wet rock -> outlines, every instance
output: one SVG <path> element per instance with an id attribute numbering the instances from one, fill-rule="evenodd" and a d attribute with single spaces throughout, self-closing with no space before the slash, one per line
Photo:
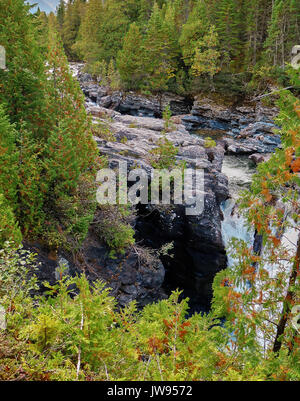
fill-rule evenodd
<path id="1" fill-rule="evenodd" d="M 263 162 L 267 161 L 270 157 L 272 155 L 268 154 L 261 154 L 255 153 L 251 155 L 250 154 L 249 159 L 256 165 Z"/>
<path id="2" fill-rule="evenodd" d="M 273 129 L 274 131 L 275 126 L 273 123 L 261 122 L 257 122 L 253 123 L 252 125 L 252 123 L 242 130 L 241 130 L 239 135 L 246 138 L 247 137 L 255 135 L 257 132 L 262 133 L 269 133 L 273 134 Z"/>
<path id="3" fill-rule="evenodd" d="M 107 118 L 105 117 L 109 117 L 111 118 L 116 117 L 119 113 L 113 110 L 109 109 L 99 106 L 88 106 L 87 108 L 87 112 L 91 114 L 92 116 L 97 117 L 103 119 Z"/>
<path id="4" fill-rule="evenodd" d="M 102 107 L 109 108 L 112 104 L 112 96 L 110 95 L 106 95 L 108 96 L 104 96 L 100 98 L 97 97 L 96 100 L 99 106 L 100 105 Z"/>

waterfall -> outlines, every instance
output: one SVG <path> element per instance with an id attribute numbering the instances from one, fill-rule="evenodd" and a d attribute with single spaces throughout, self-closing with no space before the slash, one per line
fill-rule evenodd
<path id="1" fill-rule="evenodd" d="M 225 247 L 227 248 L 232 238 L 240 239 L 246 242 L 250 248 L 254 246 L 255 232 L 247 227 L 244 217 L 240 215 L 236 206 L 236 200 L 238 199 L 240 190 L 250 186 L 252 174 L 256 171 L 245 159 L 239 157 L 225 156 L 222 172 L 228 176 L 229 184 L 230 198 L 221 204 L 221 208 L 224 217 L 222 223 L 222 236 Z M 291 272 L 292 268 L 292 261 L 296 251 L 298 235 L 298 230 L 293 227 L 292 221 L 289 216 L 289 212 L 286 207 L 285 216 L 284 220 L 290 224 L 281 235 L 281 245 L 288 251 L 290 256 L 285 260 L 275 263 L 266 262 L 264 267 L 268 271 L 269 277 L 275 279 L 283 272 Z M 267 334 L 273 330 L 266 330 L 268 323 L 264 329 L 257 328 L 256 331 L 258 342 L 264 352 L 272 346 L 274 341 L 273 337 Z M 274 312 L 269 311 L 268 317 L 269 321 L 277 322 L 282 308 L 282 301 L 276 305 L 278 306 Z M 235 262 L 234 254 L 228 255 L 228 268 L 232 267 Z M 268 253 L 263 246 L 260 250 L 262 258 L 268 259 Z M 256 307 L 257 312 L 263 311 L 264 305 L 259 303 Z M 268 298 L 268 290 L 264 289 L 263 293 L 263 297 Z M 237 287 L 236 291 L 243 292 L 246 288 Z M 256 282 L 256 288 L 260 286 L 259 277 Z M 232 334 L 232 341 L 236 337 Z M 288 282 L 286 282 L 286 289 L 287 291 Z M 276 231 L 272 234 L 276 235 Z"/>
<path id="2" fill-rule="evenodd" d="M 222 236 L 225 247 L 228 247 L 231 239 L 235 238 L 243 240 L 250 246 L 253 246 L 254 236 L 254 230 L 249 230 L 247 226 L 244 218 L 238 211 L 236 205 L 236 200 L 238 199 L 240 191 L 250 186 L 252 176 L 256 169 L 252 165 L 248 157 L 225 156 L 222 169 L 222 172 L 227 175 L 229 182 L 229 191 L 231 197 L 221 204 L 221 209 L 223 214 L 222 229 Z M 234 262 L 234 258 L 228 255 L 228 267 L 232 266 Z"/>

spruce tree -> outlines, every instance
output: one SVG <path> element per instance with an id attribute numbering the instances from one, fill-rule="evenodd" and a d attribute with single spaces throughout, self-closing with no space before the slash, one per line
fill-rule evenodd
<path id="1" fill-rule="evenodd" d="M 18 133 L 13 125 L 9 121 L 8 116 L 5 114 L 4 109 L 0 103 L 0 193 L 2 193 L 10 204 L 13 210 L 15 210 L 17 206 L 17 198 L 18 196 L 17 191 L 19 179 L 18 175 L 19 159 L 19 153 L 16 144 Z"/>
<path id="2" fill-rule="evenodd" d="M 286 62 L 290 62 L 292 47 L 300 41 L 300 7 L 299 3 L 292 0 L 283 1 L 281 0 L 275 0 L 272 9 L 272 14 L 268 29 L 268 35 L 265 44 L 267 61 L 271 61 L 275 67 L 277 65 L 284 67 Z"/>
<path id="3" fill-rule="evenodd" d="M 142 62 L 144 57 L 143 41 L 143 37 L 137 24 L 133 22 L 130 26 L 129 30 L 124 39 L 123 46 L 122 50 L 118 53 L 117 63 L 118 69 L 120 73 L 121 78 L 127 89 L 138 89 L 143 82 L 144 72 L 143 66 Z"/>
<path id="4" fill-rule="evenodd" d="M 184 61 L 187 66 L 191 66 L 193 62 L 195 54 L 196 49 L 198 45 L 198 41 L 202 39 L 204 35 L 208 32 L 210 25 L 209 17 L 207 11 L 207 3 L 203 0 L 197 0 L 188 18 L 186 23 L 182 26 L 182 32 L 180 38 L 180 43 L 182 51 Z"/>
<path id="5" fill-rule="evenodd" d="M 146 88 L 150 90 L 157 91 L 166 90 L 170 79 L 175 76 L 174 71 L 175 73 L 177 61 L 176 58 L 178 54 L 175 46 L 174 45 L 174 37 L 171 36 L 171 32 L 175 32 L 172 26 L 176 22 L 171 19 L 167 21 L 165 20 L 163 11 L 155 2 L 154 4 L 152 14 L 149 20 L 144 45 L 144 67 L 147 74 L 145 85 Z"/>
<path id="6" fill-rule="evenodd" d="M 242 15 L 243 9 L 241 0 L 220 0 L 217 11 L 216 20 L 216 28 L 220 39 L 221 49 L 225 55 L 226 53 L 231 61 L 229 65 L 233 70 L 238 69 L 241 67 L 243 60 L 243 37 L 245 30 L 242 19 Z"/>
<path id="7" fill-rule="evenodd" d="M 219 63 L 220 53 L 218 50 L 219 45 L 218 36 L 213 25 L 212 25 L 209 30 L 207 34 L 203 36 L 203 39 L 198 41 L 196 46 L 195 53 L 191 67 L 191 71 L 194 76 L 200 76 L 204 74 L 208 74 L 211 78 L 220 70 Z"/>
<path id="8" fill-rule="evenodd" d="M 63 232 L 62 239 L 68 238 L 76 246 L 84 239 L 95 209 L 94 179 L 97 167 L 96 161 L 97 157 L 97 149 L 91 133 L 90 124 L 84 106 L 84 98 L 77 83 L 73 79 L 69 71 L 66 59 L 57 33 L 50 26 L 49 41 L 49 54 L 48 59 L 50 71 L 49 75 L 51 88 L 49 100 L 49 106 L 54 123 L 53 128 L 49 136 L 44 157 L 45 177 L 48 187 L 46 206 L 48 210 L 47 216 L 50 223 L 51 230 L 48 234 L 54 246 L 59 244 L 60 236 L 54 237 L 57 231 Z"/>
<path id="9" fill-rule="evenodd" d="M 74 2 L 70 1 L 68 2 L 65 13 L 63 17 L 62 34 L 65 52 L 69 59 L 73 60 L 77 58 L 77 55 L 73 47 L 77 38 L 78 33 L 81 21 L 81 0 L 75 0 Z M 60 22 L 58 19 L 58 25 Z M 61 21 L 61 15 L 60 18 Z"/>
<path id="10" fill-rule="evenodd" d="M 65 4 L 64 0 L 60 0 L 60 2 L 57 8 L 57 20 L 60 33 L 61 32 L 62 32 L 63 25 L 65 16 Z"/>
<path id="11" fill-rule="evenodd" d="M 33 18 L 29 16 L 29 6 L 24 4 L 24 0 L 2 0 L 0 10 L 0 19 L 2 22 L 0 26 L 0 42 L 6 51 L 6 70 L 0 69 L 0 103 L 4 103 L 11 122 L 16 122 L 17 128 L 26 123 L 29 128 L 39 136 L 43 129 L 47 130 L 47 121 L 49 120 L 47 116 L 44 92 L 45 87 L 44 62 L 40 49 L 35 38 L 36 33 L 33 22 Z"/>

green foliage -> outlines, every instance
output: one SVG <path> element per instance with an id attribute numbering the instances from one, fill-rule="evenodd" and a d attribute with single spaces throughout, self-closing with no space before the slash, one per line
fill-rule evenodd
<path id="1" fill-rule="evenodd" d="M 150 163 L 153 168 L 160 169 L 171 169 L 175 166 L 176 162 L 176 157 L 178 150 L 170 140 L 169 141 L 165 134 L 163 137 L 159 139 L 156 144 L 158 146 L 150 151 Z"/>
<path id="2" fill-rule="evenodd" d="M 140 84 L 143 80 L 144 73 L 143 68 L 143 59 L 144 55 L 143 42 L 143 37 L 140 30 L 139 26 L 135 23 L 130 25 L 129 30 L 124 39 L 123 46 L 122 50 L 118 52 L 117 64 L 120 74 L 122 81 L 127 89 L 139 89 Z"/>
<path id="3" fill-rule="evenodd" d="M 195 53 L 191 67 L 191 71 L 192 75 L 196 76 L 200 76 L 203 74 L 208 74 L 212 78 L 220 69 L 218 65 L 221 53 L 217 50 L 218 44 L 218 36 L 215 31 L 215 27 L 212 25 L 210 28 L 208 33 L 203 36 L 203 39 L 198 41 L 195 48 Z"/>
<path id="4" fill-rule="evenodd" d="M 265 54 L 267 61 L 279 66 L 284 67 L 285 63 L 290 61 L 291 50 L 299 41 L 299 21 L 300 7 L 299 2 L 292 0 L 283 1 L 281 0 L 275 0 L 273 4 L 271 16 L 268 28 L 268 36 L 265 44 L 266 52 Z"/>
<path id="5" fill-rule="evenodd" d="M 5 195 L 6 199 L 10 202 L 12 207 L 15 208 L 17 203 L 17 188 L 19 179 L 18 175 L 18 171 L 19 153 L 16 146 L 17 132 L 12 124 L 10 124 L 8 116 L 5 114 L 4 109 L 0 103 L 0 164 L 1 168 L 0 173 L 0 191 Z"/>
<path id="6" fill-rule="evenodd" d="M 290 53 L 293 46 L 299 42 L 299 3 L 295 0 L 277 0 L 272 2 L 265 0 L 242 1 L 238 0 L 171 0 L 133 0 L 127 1 L 125 9 L 121 0 L 91 0 L 87 2 L 76 0 L 66 6 L 60 4 L 57 15 L 57 25 L 63 37 L 64 46 L 69 58 L 80 57 L 88 63 L 90 70 L 97 63 L 116 61 L 121 80 L 115 87 L 119 89 L 120 85 L 126 89 L 140 90 L 147 93 L 171 90 L 184 95 L 191 90 L 206 91 L 216 90 L 222 94 L 225 84 L 218 76 L 220 72 L 233 81 L 239 78 L 239 74 L 255 72 L 257 68 L 273 66 L 279 69 L 282 75 L 286 62 L 290 61 Z M 256 81 L 254 77 L 250 86 L 241 83 L 239 92 L 247 93 L 259 89 L 253 86 Z M 211 77 L 209 85 L 205 83 L 207 74 Z"/>
<path id="7" fill-rule="evenodd" d="M 92 137 L 90 123 L 85 111 L 83 95 L 69 72 L 62 46 L 55 30 L 56 22 L 54 15 L 49 15 L 47 25 L 41 30 L 40 22 L 35 18 L 41 18 L 42 13 L 33 17 L 22 0 L 14 2 L 4 0 L 4 7 L 0 8 L 1 25 L 0 30 L 0 42 L 6 48 L 7 58 L 7 70 L 0 70 L 0 98 L 1 102 L 0 115 L 0 191 L 6 198 L 25 237 L 32 238 L 41 237 L 52 246 L 67 245 L 71 248 L 76 248 L 85 237 L 96 207 L 94 194 L 95 186 L 94 182 L 97 166 L 97 149 Z M 40 40 L 47 32 L 48 36 L 48 55 L 35 38 L 38 34 Z M 42 56 L 47 57 L 47 72 L 45 68 L 46 63 Z M 10 42 L 13 36 L 15 45 Z"/>
<path id="8" fill-rule="evenodd" d="M 172 114 L 169 103 L 165 108 L 164 107 L 162 118 L 163 116 L 164 124 L 164 132 L 168 132 L 168 131 L 173 129 L 174 125 L 171 120 Z"/>
<path id="9" fill-rule="evenodd" d="M 67 56 L 72 60 L 78 59 L 77 49 L 74 46 L 78 33 L 81 22 L 82 10 L 82 0 L 75 0 L 72 2 L 68 2 L 67 5 L 60 4 L 57 14 L 57 19 L 58 27 L 61 33 L 64 45 L 64 49 Z"/>
<path id="10" fill-rule="evenodd" d="M 110 257 L 114 258 L 118 254 L 125 254 L 125 251 L 129 248 L 135 243 L 134 236 L 135 233 L 133 229 L 130 224 L 131 216 L 130 212 L 126 206 L 116 205 L 118 206 L 101 206 L 100 217 L 96 229 L 97 234 L 104 240 L 111 250 Z"/>
<path id="11" fill-rule="evenodd" d="M 110 126 L 106 120 L 100 120 L 102 121 L 98 121 L 97 124 L 93 124 L 91 130 L 92 128 L 92 131 L 93 135 L 106 141 L 113 142 L 117 141 L 116 140 L 116 138 L 111 129 Z"/>
<path id="12" fill-rule="evenodd" d="M 47 123 L 49 119 L 46 114 L 45 89 L 44 61 L 36 40 L 35 39 L 35 27 L 29 13 L 29 6 L 24 4 L 24 0 L 17 0 L 13 2 L 9 0 L 2 0 L 0 10 L 0 18 L 1 22 L 0 31 L 0 42 L 6 51 L 6 70 L 0 69 L 0 103 L 6 105 L 6 110 L 11 122 L 16 124 L 17 130 L 25 122 L 34 135 L 38 130 L 41 136 L 47 129 Z"/>
<path id="13" fill-rule="evenodd" d="M 193 62 L 198 41 L 202 39 L 209 29 L 209 25 L 208 10 L 207 5 L 203 0 L 197 1 L 190 14 L 186 23 L 182 28 L 182 32 L 180 38 L 180 43 L 182 50 L 183 57 L 186 65 L 191 66 Z"/>
<path id="14" fill-rule="evenodd" d="M 178 52 L 178 46 L 176 42 L 176 35 L 174 38 L 175 22 L 173 16 L 166 19 L 156 3 L 154 3 L 153 10 L 147 27 L 144 45 L 145 51 L 144 62 L 143 66 L 147 74 L 143 87 L 152 91 L 161 91 L 167 89 L 167 85 L 170 79 L 175 76 L 174 73 L 176 69 Z"/>
<path id="15" fill-rule="evenodd" d="M 277 359 L 270 355 L 266 358 L 253 351 L 248 341 L 251 352 L 240 352 L 235 348 L 230 346 L 230 333 L 226 325 L 222 327 L 212 314 L 206 315 L 195 314 L 187 319 L 187 300 L 179 301 L 179 292 L 173 292 L 170 298 L 145 307 L 138 313 L 134 302 L 119 311 L 115 308 L 116 304 L 103 282 L 95 282 L 92 287 L 84 276 L 73 278 L 64 277 L 57 285 L 44 284 L 49 288 L 50 297 L 37 298 L 33 308 L 33 301 L 20 290 L 14 296 L 14 313 L 7 308 L 7 329 L 5 334 L 0 334 L 2 360 L 7 369 L 0 369 L 0 377 L 12 377 L 20 368 L 26 381 L 36 378 L 43 380 L 135 380 L 140 381 L 167 380 L 220 380 L 224 381 L 249 380 L 296 380 L 300 377 L 296 370 L 297 354 L 290 355 L 283 351 Z M 7 307 L 7 301 L 0 297 L 0 302 Z M 71 291 L 75 285 L 77 289 L 76 293 Z M 17 330 L 19 336 L 13 337 Z"/>
<path id="16" fill-rule="evenodd" d="M 22 235 L 17 223 L 12 209 L 7 201 L 4 196 L 0 192 L 0 248 L 2 248 L 5 242 L 9 240 L 17 244 L 20 244 L 22 239 Z"/>
<path id="17" fill-rule="evenodd" d="M 211 138 L 210 137 L 206 137 L 205 139 L 204 146 L 206 148 L 211 148 L 216 146 L 216 142 Z"/>

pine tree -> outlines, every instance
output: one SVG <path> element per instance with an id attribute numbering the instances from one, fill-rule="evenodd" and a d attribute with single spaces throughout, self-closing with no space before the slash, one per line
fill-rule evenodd
<path id="1" fill-rule="evenodd" d="M 16 144 L 18 134 L 14 126 L 10 123 L 8 118 L 4 111 L 3 107 L 0 105 L 0 177 L 0 193 L 2 193 L 10 204 L 13 210 L 15 210 L 17 206 L 17 191 L 19 178 L 18 176 L 19 154 Z"/>
<path id="2" fill-rule="evenodd" d="M 178 55 L 176 46 L 174 46 L 174 37 L 170 36 L 175 29 L 174 25 L 175 23 L 174 19 L 170 19 L 167 21 L 164 17 L 163 9 L 162 11 L 156 3 L 154 3 L 152 14 L 148 23 L 144 45 L 144 67 L 147 74 L 145 86 L 149 89 L 155 91 L 167 90 L 167 85 L 170 79 L 175 76 L 174 71 L 175 73 L 177 61 L 176 58 Z"/>
<path id="3" fill-rule="evenodd" d="M 285 1 L 279 0 L 275 0 L 273 5 L 271 18 L 268 29 L 268 36 L 265 43 L 266 51 L 266 56 L 268 61 L 272 60 L 273 66 L 277 65 L 284 67 L 286 62 L 290 62 L 291 49 L 300 39 L 300 8 L 299 3 L 292 0 Z"/>
<path id="4" fill-rule="evenodd" d="M 73 79 L 69 71 L 66 59 L 57 33 L 50 26 L 49 41 L 49 53 L 48 60 L 51 73 L 49 77 L 52 89 L 50 93 L 49 106 L 54 122 L 54 127 L 49 136 L 45 152 L 44 164 L 45 168 L 45 179 L 49 189 L 47 195 L 49 200 L 46 205 L 49 209 L 47 215 L 51 230 L 48 234 L 54 245 L 58 245 L 60 237 L 52 238 L 58 231 L 64 231 L 64 235 L 70 235 L 69 241 L 75 246 L 84 239 L 95 209 L 94 182 L 96 170 L 97 149 L 91 133 L 90 124 L 84 106 L 84 98 L 77 83 Z"/>
<path id="5" fill-rule="evenodd" d="M 144 73 L 142 64 L 143 56 L 143 37 L 137 24 L 133 22 L 130 26 L 129 30 L 124 39 L 123 46 L 122 50 L 118 52 L 117 64 L 120 75 L 122 80 L 125 84 L 126 88 L 131 89 L 139 89 L 143 81 Z"/>
<path id="6" fill-rule="evenodd" d="M 242 0 L 220 0 L 217 11 L 216 20 L 216 28 L 220 39 L 221 49 L 223 53 L 228 55 L 231 61 L 230 66 L 234 69 L 238 69 L 241 67 L 243 59 L 243 37 L 245 30 L 242 17 L 243 15 Z"/>
<path id="7" fill-rule="evenodd" d="M 209 30 L 207 34 L 203 36 L 203 39 L 198 41 L 196 46 L 195 53 L 191 67 L 191 71 L 194 76 L 200 76 L 204 74 L 208 74 L 211 78 L 220 70 L 219 63 L 220 53 L 218 50 L 219 45 L 218 36 L 213 25 L 212 25 Z"/>
<path id="8" fill-rule="evenodd" d="M 65 13 L 63 18 L 62 35 L 64 46 L 65 52 L 69 59 L 73 60 L 77 58 L 77 55 L 73 47 L 77 38 L 78 33 L 81 21 L 81 7 L 82 3 L 81 0 L 75 0 L 73 1 L 69 1 L 67 5 Z"/>
<path id="9" fill-rule="evenodd" d="M 204 35 L 208 32 L 210 25 L 209 17 L 207 11 L 207 3 L 203 0 L 197 0 L 197 1 L 189 15 L 187 22 L 183 25 L 181 34 L 180 39 L 180 43 L 185 64 L 188 66 L 192 65 L 195 54 L 196 49 L 198 45 L 198 41 L 202 40 Z"/>

